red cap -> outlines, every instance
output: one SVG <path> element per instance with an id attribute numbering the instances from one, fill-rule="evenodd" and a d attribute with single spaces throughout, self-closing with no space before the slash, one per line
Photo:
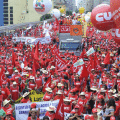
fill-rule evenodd
<path id="1" fill-rule="evenodd" d="M 92 113 L 97 113 L 97 108 L 93 108 L 92 111 Z"/>
<path id="2" fill-rule="evenodd" d="M 51 84 L 50 88 L 54 88 L 56 86 L 53 84 Z"/>
<path id="3" fill-rule="evenodd" d="M 75 105 L 75 108 L 80 108 L 80 106 L 79 105 Z"/>
<path id="4" fill-rule="evenodd" d="M 111 115 L 110 120 L 115 120 L 115 118 L 116 117 L 112 116 Z"/>
<path id="5" fill-rule="evenodd" d="M 104 96 L 103 95 L 99 95 L 98 98 L 99 99 L 104 99 Z"/>
<path id="6" fill-rule="evenodd" d="M 32 103 L 31 106 L 31 108 L 36 108 L 37 103 L 36 105 L 36 103 Z"/>
<path id="7" fill-rule="evenodd" d="M 70 92 L 76 92 L 78 89 L 77 88 L 73 88 Z"/>
<path id="8" fill-rule="evenodd" d="M 38 72 L 37 70 L 37 74 L 40 74 L 39 70 Z"/>
<path id="9" fill-rule="evenodd" d="M 90 119 L 90 117 L 91 116 L 87 115 L 85 116 L 85 120 Z"/>
<path id="10" fill-rule="evenodd" d="M 65 79 L 61 79 L 62 82 L 65 82 Z"/>
<path id="11" fill-rule="evenodd" d="M 4 82 L 1 83 L 3 84 L 7 85 L 6 84 L 5 80 Z"/>
<path id="12" fill-rule="evenodd" d="M 11 115 L 13 113 L 9 110 L 7 110 L 6 113 L 6 115 Z"/>

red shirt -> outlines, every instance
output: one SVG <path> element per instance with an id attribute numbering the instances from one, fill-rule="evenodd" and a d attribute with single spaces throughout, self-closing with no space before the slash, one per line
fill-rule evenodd
<path id="1" fill-rule="evenodd" d="M 49 120 L 53 120 L 55 116 L 55 113 L 51 114 L 47 111 L 45 115 L 46 116 L 50 117 L 49 118 Z"/>
<path id="2" fill-rule="evenodd" d="M 6 87 L 7 88 L 2 88 L 2 90 L 3 100 L 7 99 L 7 98 L 10 94 L 10 92 L 8 88 Z"/>
<path id="3" fill-rule="evenodd" d="M 11 115 L 10 120 L 15 120 L 15 117 L 14 119 Z M 5 120 L 9 120 L 7 119 L 5 118 Z"/>
<path id="4" fill-rule="evenodd" d="M 19 97 L 19 87 L 17 85 L 15 88 L 12 86 L 10 87 L 11 95 L 13 100 L 17 100 Z"/>
<path id="5" fill-rule="evenodd" d="M 3 99 L 3 95 L 0 95 L 0 108 L 1 110 Z"/>
<path id="6" fill-rule="evenodd" d="M 77 95 L 73 95 L 69 94 L 69 98 L 71 101 L 72 102 L 78 99 L 78 96 Z"/>
<path id="7" fill-rule="evenodd" d="M 7 66 L 7 69 L 10 75 L 14 74 L 13 73 L 13 66 Z"/>
<path id="8" fill-rule="evenodd" d="M 17 75 L 15 75 L 12 77 L 15 82 L 16 80 L 16 83 L 19 83 L 19 78 L 22 76 L 19 74 Z"/>
<path id="9" fill-rule="evenodd" d="M 35 89 L 36 85 L 35 83 L 29 82 L 29 89 L 30 87 L 33 91 Z"/>
<path id="10" fill-rule="evenodd" d="M 49 94 L 46 92 L 43 98 L 44 101 L 48 101 L 52 99 L 53 95 L 53 93 Z"/>
<path id="11" fill-rule="evenodd" d="M 21 103 L 30 103 L 31 102 L 29 98 L 27 99 L 23 98 L 21 101 Z"/>
<path id="12" fill-rule="evenodd" d="M 32 118 L 30 117 L 28 117 L 27 120 L 32 120 Z M 40 120 L 38 117 L 36 120 Z"/>
<path id="13" fill-rule="evenodd" d="M 8 107 L 2 107 L 2 108 L 6 113 L 9 109 L 9 111 L 13 112 L 12 105 L 11 107 L 10 103 Z"/>
<path id="14" fill-rule="evenodd" d="M 71 104 L 68 105 L 64 104 L 64 112 L 69 113 L 71 112 L 71 108 L 72 108 Z"/>
<path id="15" fill-rule="evenodd" d="M 40 76 L 41 77 L 36 77 L 36 80 L 37 88 L 40 88 L 42 85 L 42 77 Z"/>

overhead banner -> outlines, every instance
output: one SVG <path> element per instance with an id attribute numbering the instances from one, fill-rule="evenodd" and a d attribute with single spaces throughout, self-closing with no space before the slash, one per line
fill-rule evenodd
<path id="1" fill-rule="evenodd" d="M 83 35 L 82 30 L 82 25 L 71 25 L 70 31 L 70 35 L 73 36 L 78 36 Z"/>
<path id="2" fill-rule="evenodd" d="M 15 104 L 15 110 L 16 116 L 16 120 L 27 120 L 30 108 L 30 107 L 32 103 L 22 103 L 20 104 Z M 59 101 L 60 100 L 55 100 L 57 101 L 51 101 L 37 102 L 35 103 L 37 104 L 36 109 L 40 108 L 40 117 L 38 118 L 42 119 L 43 119 L 43 118 L 45 115 L 47 107 L 51 106 L 55 106 L 57 108 Z"/>
<path id="3" fill-rule="evenodd" d="M 70 33 L 70 25 L 60 25 L 60 29 L 59 32 L 62 33 Z"/>

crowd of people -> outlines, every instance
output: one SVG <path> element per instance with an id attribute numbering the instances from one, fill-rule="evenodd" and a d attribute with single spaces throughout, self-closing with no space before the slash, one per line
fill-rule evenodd
<path id="1" fill-rule="evenodd" d="M 83 46 L 83 50 L 80 56 L 76 56 L 73 52 L 69 52 L 67 49 L 65 53 L 60 52 L 56 44 L 57 39 L 59 39 L 57 35 L 58 29 L 54 27 L 54 22 L 52 24 L 52 32 L 51 37 L 52 41 L 48 44 L 40 44 L 39 42 L 31 47 L 30 45 L 26 45 L 24 42 L 14 43 L 12 40 L 12 33 L 8 36 L 1 36 L 0 41 L 0 89 L 0 115 L 5 112 L 5 116 L 1 116 L 1 120 L 15 120 L 13 113 L 15 108 L 10 104 L 15 102 L 18 98 L 22 96 L 23 97 L 20 103 L 30 103 L 29 95 L 31 90 L 35 90 L 38 92 L 43 92 L 44 94 L 43 101 L 48 101 L 59 100 L 63 94 L 64 108 L 64 112 L 70 113 L 69 120 L 119 120 L 120 118 L 120 52 L 119 45 L 116 44 L 112 38 L 110 32 L 106 33 L 106 35 L 101 32 L 97 33 L 95 28 L 90 26 L 87 30 L 87 38 L 82 39 Z M 39 120 L 40 108 L 37 111 L 36 107 L 36 103 L 32 103 L 31 106 L 28 117 L 28 120 Z M 55 113 L 56 109 L 54 106 L 49 106 L 43 120 L 54 120 Z M 36 35 L 37 30 L 43 31 L 42 26 L 37 26 L 33 29 L 32 28 L 26 32 L 26 36 L 32 36 L 32 34 Z M 56 63 L 56 55 L 58 55 L 67 63 L 64 67 L 59 69 Z M 74 63 L 83 58 L 84 64 L 74 67 Z M 87 52 L 92 46 L 95 51 L 92 55 L 87 56 Z M 49 81 L 47 80 L 51 80 L 49 87 L 44 85 Z M 19 35 L 23 32 L 19 30 L 14 31 Z M 63 19 L 62 17 L 59 21 L 59 25 Z M 83 67 L 82 71 L 79 73 L 81 66 Z M 24 68 L 21 67 L 21 64 L 24 64 Z M 45 34 L 40 35 L 42 38 Z M 64 22 L 61 24 L 69 24 Z M 73 18 L 74 21 L 77 18 Z M 32 31 L 34 30 L 34 34 Z"/>

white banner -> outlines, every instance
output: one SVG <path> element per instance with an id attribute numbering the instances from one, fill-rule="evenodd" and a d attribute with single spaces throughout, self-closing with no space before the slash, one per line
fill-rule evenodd
<path id="1" fill-rule="evenodd" d="M 50 36 L 47 36 L 43 38 L 36 38 L 37 43 L 38 41 L 42 44 L 47 44 L 51 42 L 51 40 Z"/>
<path id="2" fill-rule="evenodd" d="M 16 120 L 27 120 L 29 111 L 30 109 L 30 105 L 33 103 L 23 103 L 19 104 L 15 104 L 15 110 L 16 116 Z M 37 106 L 36 107 L 37 109 L 40 108 L 40 117 L 38 118 L 43 119 L 43 117 L 44 117 L 46 112 L 46 108 L 50 106 L 55 106 L 57 108 L 59 101 L 60 100 L 55 100 L 57 101 L 48 101 L 40 102 L 36 102 Z"/>
<path id="3" fill-rule="evenodd" d="M 84 63 L 83 59 L 79 59 L 78 61 L 73 64 L 75 68 L 76 67 L 80 65 L 83 65 Z"/>
<path id="4" fill-rule="evenodd" d="M 87 56 L 89 56 L 95 52 L 93 47 L 91 48 L 86 52 Z"/>

